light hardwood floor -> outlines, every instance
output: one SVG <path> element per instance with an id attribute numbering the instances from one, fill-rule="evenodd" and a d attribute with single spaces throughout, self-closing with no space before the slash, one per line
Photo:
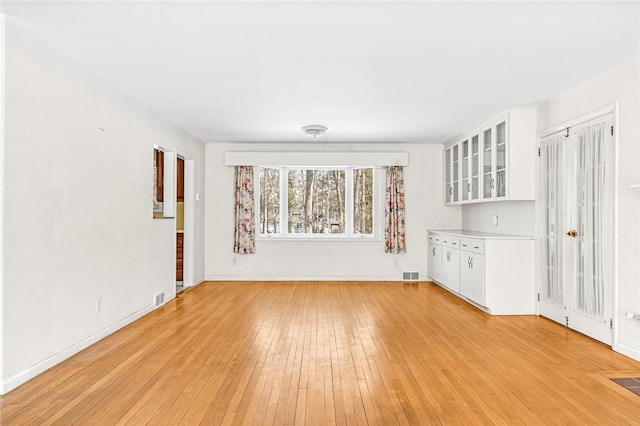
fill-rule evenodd
<path id="1" fill-rule="evenodd" d="M 0 421 L 4 424 L 105 424 L 265 424 L 288 425 L 371 424 L 381 425 L 540 424 L 640 425 L 640 397 L 608 379 L 612 377 L 640 377 L 640 364 L 562 326 L 535 316 L 493 317 L 479 311 L 431 283 L 325 282 L 210 282 L 184 291 L 178 298 L 0 398 Z"/>

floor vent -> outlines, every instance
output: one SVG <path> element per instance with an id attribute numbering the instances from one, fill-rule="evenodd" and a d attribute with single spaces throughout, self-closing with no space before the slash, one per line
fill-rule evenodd
<path id="1" fill-rule="evenodd" d="M 163 304 L 164 302 L 164 296 L 165 296 L 164 292 L 159 292 L 161 293 L 156 293 L 154 296 L 154 308 L 159 306 Z"/>
<path id="2" fill-rule="evenodd" d="M 403 273 L 403 277 L 402 279 L 406 281 L 418 281 L 420 278 L 420 273 L 418 272 L 404 271 Z"/>

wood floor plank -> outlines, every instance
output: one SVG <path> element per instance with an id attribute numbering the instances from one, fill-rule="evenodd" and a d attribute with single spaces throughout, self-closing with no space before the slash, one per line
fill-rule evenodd
<path id="1" fill-rule="evenodd" d="M 640 397 L 610 380 L 616 377 L 640 377 L 640 364 L 590 339 L 543 318 L 532 316 L 491 317 L 431 283 L 317 281 L 313 282 L 208 282 L 187 290 L 174 300 L 0 398 L 0 425 L 48 424 L 153 425 L 203 424 L 210 425 L 330 425 L 589 424 L 635 424 L 640 418 Z"/>

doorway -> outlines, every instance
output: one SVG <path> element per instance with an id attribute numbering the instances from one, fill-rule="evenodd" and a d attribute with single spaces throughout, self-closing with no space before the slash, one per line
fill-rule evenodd
<path id="1" fill-rule="evenodd" d="M 176 293 L 181 292 L 184 288 L 183 274 L 184 234 L 184 205 L 185 199 L 184 194 L 185 162 L 184 158 L 178 156 L 176 168 L 176 263 L 175 267 L 176 271 L 175 277 L 176 283 Z"/>
<path id="2" fill-rule="evenodd" d="M 615 167 L 614 115 L 611 109 L 606 113 L 576 121 L 572 125 L 553 133 L 549 133 L 540 139 L 540 195 L 539 210 L 541 221 L 541 272 L 539 306 L 540 314 L 608 345 L 612 345 L 612 334 L 614 245 Z"/>
<path id="3" fill-rule="evenodd" d="M 194 252 L 193 248 L 194 240 L 195 212 L 195 163 L 192 157 L 187 153 L 176 150 L 177 157 L 176 162 L 176 192 L 175 269 L 175 286 L 176 294 L 193 285 L 194 267 Z"/>

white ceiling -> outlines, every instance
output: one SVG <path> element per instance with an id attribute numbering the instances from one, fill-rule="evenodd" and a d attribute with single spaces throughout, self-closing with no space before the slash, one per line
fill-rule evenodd
<path id="1" fill-rule="evenodd" d="M 299 128 L 310 123 L 329 126 L 324 142 L 414 142 L 441 143 L 508 106 L 534 104 L 586 81 L 639 53 L 639 2 L 422 2 L 325 2 L 250 2 L 228 1 L 110 2 L 4 1 L 3 13 L 14 16 L 45 38 L 49 43 L 130 97 L 204 142 L 233 141 L 269 142 L 310 141 Z"/>

